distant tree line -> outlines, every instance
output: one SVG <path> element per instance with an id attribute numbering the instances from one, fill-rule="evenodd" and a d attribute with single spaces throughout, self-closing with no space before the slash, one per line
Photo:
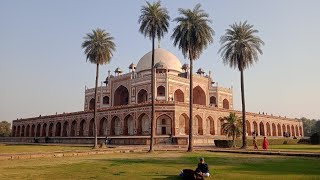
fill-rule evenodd
<path id="1" fill-rule="evenodd" d="M 320 132 L 320 118 L 319 120 L 313 119 L 312 120 L 304 117 L 303 117 L 299 120 L 302 120 L 303 123 L 304 135 L 309 137 L 313 134 L 319 132 Z"/>
<path id="2" fill-rule="evenodd" d="M 10 123 L 6 121 L 1 121 L 0 124 L 0 137 L 6 137 L 11 135 L 11 123 Z"/>

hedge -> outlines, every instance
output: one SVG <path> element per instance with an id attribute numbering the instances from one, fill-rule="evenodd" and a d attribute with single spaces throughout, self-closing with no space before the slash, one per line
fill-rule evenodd
<path id="1" fill-rule="evenodd" d="M 311 144 L 320 144 L 320 132 L 319 132 L 312 134 L 312 136 L 310 138 Z"/>
<path id="2" fill-rule="evenodd" d="M 301 140 L 299 139 L 294 139 L 282 138 L 280 139 L 267 139 L 269 143 L 269 145 L 273 145 L 290 144 L 299 144 L 297 143 Z M 232 140 L 214 140 L 214 142 L 217 147 L 228 148 L 232 147 Z M 236 147 L 241 147 L 242 145 L 242 140 L 238 139 L 235 143 L 236 143 Z M 263 139 L 256 139 L 257 143 L 258 146 L 262 146 L 263 142 Z M 249 146 L 253 146 L 253 139 L 248 139 L 248 144 Z"/>

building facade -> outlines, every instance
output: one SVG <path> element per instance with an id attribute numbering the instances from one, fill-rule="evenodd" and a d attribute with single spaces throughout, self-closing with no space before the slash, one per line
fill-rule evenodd
<path id="1" fill-rule="evenodd" d="M 118 67 L 113 74 L 109 72 L 104 85 L 98 86 L 98 97 L 96 105 L 98 109 L 97 122 L 98 135 L 102 141 L 107 136 L 111 137 L 114 144 L 148 144 L 151 130 L 151 74 L 151 51 L 140 59 L 137 65 L 133 64 L 129 65 L 129 73 L 124 73 Z M 189 131 L 189 68 L 187 64 L 182 65 L 178 58 L 173 54 L 161 48 L 156 48 L 155 53 L 155 111 L 156 143 L 165 143 L 174 139 L 174 143 L 181 144 L 186 144 Z M 94 94 L 94 88 L 85 90 L 84 105 L 84 111 L 21 119 L 13 121 L 12 136 L 19 137 L 22 142 L 34 137 L 41 138 L 48 137 L 55 142 L 78 143 L 88 143 L 92 141 L 94 134 L 94 127 L 93 110 L 95 105 Z M 193 76 L 193 112 L 194 116 L 192 125 L 196 144 L 211 143 L 213 139 L 225 137 L 221 128 L 222 124 L 221 117 L 228 116 L 230 112 L 234 112 L 241 117 L 241 112 L 233 109 L 233 95 L 232 88 L 228 88 L 216 86 L 211 71 L 207 74 L 200 68 Z M 257 113 L 248 113 L 246 117 L 247 132 L 248 136 L 266 136 L 277 138 L 285 136 L 294 137 L 304 137 L 302 122 L 298 120 Z"/>

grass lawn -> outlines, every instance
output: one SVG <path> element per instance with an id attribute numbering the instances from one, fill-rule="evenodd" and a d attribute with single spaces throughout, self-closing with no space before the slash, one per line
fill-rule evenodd
<path id="1" fill-rule="evenodd" d="M 40 152 L 50 152 L 59 151 L 78 150 L 86 150 L 93 149 L 90 147 L 74 146 L 70 146 L 66 145 L 66 146 L 40 145 L 14 145 L 4 144 L 0 144 L 0 154 L 4 153 L 7 154 L 21 153 Z"/>
<path id="2" fill-rule="evenodd" d="M 0 179 L 109 179 L 123 179 L 127 180 L 138 179 L 180 179 L 178 175 L 181 169 L 186 168 L 195 169 L 199 157 L 204 157 L 208 164 L 213 175 L 210 179 L 287 179 L 291 180 L 296 179 L 320 179 L 320 159 L 316 158 L 290 157 L 240 154 L 201 152 L 190 153 L 181 152 L 156 152 L 151 154 L 147 153 L 115 153 L 103 155 L 95 155 L 76 157 L 46 158 L 30 159 L 0 160 Z"/>
<path id="3" fill-rule="evenodd" d="M 288 151 L 310 152 L 315 152 L 319 153 L 320 151 L 320 145 L 316 145 L 302 144 L 298 144 L 294 145 L 269 145 L 269 149 L 271 150 Z M 252 146 L 248 148 L 251 149 L 253 149 L 253 146 Z M 262 149 L 262 147 L 259 147 L 259 149 Z"/>

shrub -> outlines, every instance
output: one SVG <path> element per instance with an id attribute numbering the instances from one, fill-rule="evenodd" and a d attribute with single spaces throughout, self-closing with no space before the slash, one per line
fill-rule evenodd
<path id="1" fill-rule="evenodd" d="M 225 148 L 231 148 L 233 144 L 233 141 L 231 140 L 214 140 L 215 145 L 216 147 Z"/>
<path id="2" fill-rule="evenodd" d="M 319 132 L 312 134 L 312 136 L 310 138 L 311 144 L 320 144 L 320 132 Z"/>
<path id="3" fill-rule="evenodd" d="M 297 143 L 301 140 L 299 139 L 292 139 L 286 138 L 283 138 L 279 139 L 267 139 L 269 143 L 269 145 L 273 145 L 290 144 L 299 144 Z M 214 140 L 216 147 L 227 148 L 231 148 L 232 146 L 232 140 Z M 263 138 L 256 138 L 257 144 L 258 146 L 262 146 L 263 142 Z M 242 141 L 241 139 L 237 139 L 236 142 L 235 141 L 237 147 L 241 147 L 242 145 Z M 248 140 L 248 146 L 253 146 L 253 139 L 249 137 Z M 230 142 L 230 146 L 229 144 Z"/>

